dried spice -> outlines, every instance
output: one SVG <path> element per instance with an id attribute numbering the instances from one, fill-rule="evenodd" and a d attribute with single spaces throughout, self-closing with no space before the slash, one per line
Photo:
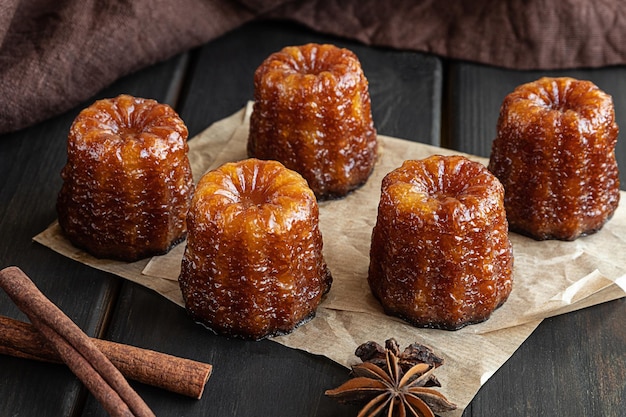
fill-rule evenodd
<path id="1" fill-rule="evenodd" d="M 16 304 L 29 318 L 32 323 L 56 351 L 59 356 L 92 393 L 110 415 L 115 416 L 155 417 L 155 415 L 109 360 L 78 327 L 72 320 L 63 313 L 60 309 L 44 296 L 26 274 L 20 269 L 15 266 L 0 270 L 0 286 Z"/>
<path id="2" fill-rule="evenodd" d="M 368 342 L 358 347 L 355 353 L 364 362 L 352 367 L 353 378 L 336 388 L 325 392 L 325 394 L 343 403 L 366 403 L 359 413 L 357 417 L 374 417 L 384 412 L 388 417 L 397 416 L 434 417 L 436 413 L 455 410 L 456 405 L 447 400 L 443 395 L 430 387 L 441 386 L 433 374 L 434 370 L 443 364 L 443 360 L 426 347 L 416 343 L 410 345 L 401 353 L 395 339 L 388 339 L 385 344 L 385 348 L 374 342 Z"/>
<path id="3" fill-rule="evenodd" d="M 194 398 L 200 399 L 212 370 L 212 365 L 170 355 L 146 349 L 105 340 L 90 338 L 93 343 L 125 377 L 149 385 Z M 0 354 L 4 354 L 28 359 L 59 363 L 63 360 L 54 348 L 49 344 L 44 336 L 33 325 L 0 315 Z"/>

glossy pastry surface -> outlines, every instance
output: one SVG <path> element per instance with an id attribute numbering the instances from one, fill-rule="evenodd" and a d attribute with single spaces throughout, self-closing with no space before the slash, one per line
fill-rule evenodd
<path id="1" fill-rule="evenodd" d="M 123 95 L 114 98 L 100 100 L 80 112 L 70 128 L 67 147 L 67 162 L 61 174 L 64 183 L 56 201 L 60 227 L 72 243 L 97 257 L 130 261 L 167 252 L 172 246 L 184 238 L 186 231 L 186 217 L 193 191 L 193 182 L 187 154 L 187 127 L 170 106 L 152 100 Z"/>
<path id="2" fill-rule="evenodd" d="M 255 339 L 287 333 L 313 316 L 323 294 L 330 289 L 331 277 L 322 255 L 323 243 L 318 224 L 318 207 L 314 194 L 300 175 L 277 162 L 249 159 L 235 163 L 228 163 L 204 176 L 198 184 L 188 219 L 189 233 L 179 281 L 186 307 L 192 316 L 219 334 Z"/>
<path id="3" fill-rule="evenodd" d="M 251 117 L 248 144 L 248 155 L 256 158 L 278 160 L 287 167 L 300 173 L 306 179 L 318 198 L 323 199 L 341 197 L 364 183 L 373 169 L 377 154 L 377 141 L 372 119 L 368 83 L 354 52 L 331 45 L 307 44 L 307 45 L 287 47 L 269 56 L 255 72 L 254 108 Z"/>
<path id="4" fill-rule="evenodd" d="M 442 156 L 436 155 L 425 159 L 405 161 L 401 167 L 387 174 L 383 181 L 377 220 L 372 236 L 368 282 L 373 293 L 388 314 L 396 315 L 417 326 L 439 328 L 452 330 L 487 319 L 494 310 L 506 300 L 511 290 L 513 258 L 503 201 L 503 186 L 483 165 L 460 156 Z"/>
<path id="5" fill-rule="evenodd" d="M 543 78 L 517 88 L 505 98 L 500 111 L 496 138 L 493 142 L 489 168 L 505 186 L 505 205 L 511 229 L 539 240 L 548 239 L 572 240 L 599 230 L 612 215 L 619 203 L 619 174 L 615 156 L 615 147 L 619 129 L 616 123 L 612 98 L 591 82 L 567 78 Z"/>

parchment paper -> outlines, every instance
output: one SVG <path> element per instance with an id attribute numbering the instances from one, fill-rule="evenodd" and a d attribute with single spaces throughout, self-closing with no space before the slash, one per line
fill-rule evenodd
<path id="1" fill-rule="evenodd" d="M 626 209 L 623 202 L 610 221 L 598 233 L 572 242 L 550 241 L 538 242 L 514 233 L 510 234 L 514 252 L 514 286 L 508 301 L 485 322 L 452 332 L 448 331 L 415 328 L 398 319 L 384 315 L 381 307 L 371 294 L 367 282 L 371 231 L 375 223 L 382 179 L 386 173 L 399 166 L 407 159 L 419 159 L 434 154 L 460 154 L 453 151 L 380 135 L 381 155 L 372 175 L 364 186 L 343 199 L 320 203 L 320 226 L 324 240 L 324 255 L 334 279 L 331 290 L 319 307 L 315 318 L 288 335 L 274 338 L 275 342 L 327 357 L 345 366 L 359 362 L 353 351 L 362 343 L 371 340 L 381 343 L 391 337 L 396 338 L 402 348 L 414 341 L 428 345 L 445 358 L 445 364 L 435 373 L 442 384 L 441 392 L 460 407 L 446 416 L 459 416 L 484 382 L 508 359 L 544 318 L 619 298 L 626 295 L 626 267 L 617 261 L 615 254 L 626 253 Z M 132 263 L 96 259 L 73 247 L 64 237 L 56 223 L 33 239 L 75 260 L 115 274 L 152 289 L 176 304 L 184 306 L 177 281 L 184 244 L 180 244 L 166 255 Z M 252 107 L 250 102 L 247 107 L 208 128 L 189 142 L 192 170 L 196 181 L 208 170 L 227 162 L 245 158 L 249 115 Z M 465 155 L 486 165 L 486 159 Z M 626 201 L 626 193 L 621 192 L 622 202 Z"/>

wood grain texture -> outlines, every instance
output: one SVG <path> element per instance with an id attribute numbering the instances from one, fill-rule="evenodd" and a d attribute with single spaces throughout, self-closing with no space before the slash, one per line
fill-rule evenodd
<path id="1" fill-rule="evenodd" d="M 496 416 L 563 415 L 579 417 L 592 416 L 623 416 L 624 412 L 620 402 L 626 395 L 625 375 L 626 357 L 626 328 L 623 324 L 623 318 L 626 313 L 626 300 L 619 300 L 545 320 L 533 334 L 481 389 L 463 416 Z M 597 69 L 561 71 L 514 71 L 460 62 L 453 62 L 448 65 L 444 93 L 442 141 L 444 146 L 474 154 L 489 157 L 501 103 L 505 96 L 518 85 L 545 76 L 570 76 L 581 79 L 589 79 L 614 97 L 617 124 L 626 127 L 626 68 L 620 67 Z M 626 142 L 619 137 L 616 152 L 619 165 L 626 167 Z M 622 190 L 626 183 L 626 168 L 621 171 Z"/>
<path id="2" fill-rule="evenodd" d="M 131 284 L 125 284 L 107 338 L 213 364 L 214 370 L 201 400 L 196 402 L 141 386 L 135 387 L 158 416 L 270 416 L 327 416 L 356 415 L 358 408 L 342 405 L 324 396 L 324 391 L 338 386 L 348 378 L 348 370 L 325 358 L 290 349 L 268 340 L 257 342 L 235 340 L 217 336 L 191 321 L 183 309 L 172 305 L 157 295 Z M 240 109 L 253 96 L 253 75 L 255 70 L 268 55 L 284 46 L 315 42 L 319 43 L 330 42 L 353 50 L 359 58 L 369 82 L 375 124 L 380 133 L 438 145 L 439 136 L 441 65 L 436 58 L 396 51 L 371 49 L 357 44 L 316 34 L 292 25 L 276 25 L 269 23 L 254 23 L 243 27 L 193 52 L 189 65 L 189 74 L 178 104 L 179 112 L 193 136 L 211 123 Z M 102 411 L 92 398 L 88 398 L 84 415 L 103 415 Z"/>
<path id="3" fill-rule="evenodd" d="M 491 378 L 481 389 L 463 416 L 497 416 L 516 417 L 537 415 L 550 416 L 607 416 L 616 417 L 624 415 L 623 400 L 626 395 L 626 332 L 622 323 L 626 308 L 626 298 L 614 301 L 545 320 L 506 363 Z"/>
<path id="4" fill-rule="evenodd" d="M 507 94 L 513 91 L 518 85 L 533 81 L 543 76 L 557 77 L 566 76 L 591 81 L 613 97 L 617 124 L 621 127 L 622 132 L 626 132 L 626 67 L 618 67 L 553 71 L 515 71 L 461 62 L 452 62 L 448 65 L 444 94 L 442 146 L 486 157 L 490 156 L 491 144 L 496 134 L 496 125 L 501 104 Z M 618 139 L 616 149 L 617 165 L 622 167 L 620 175 L 621 190 L 626 188 L 626 133 L 622 133 Z"/>
<path id="5" fill-rule="evenodd" d="M 206 385 L 202 399 L 195 400 L 139 384 L 133 384 L 136 390 L 159 416 L 297 416 L 309 416 L 356 415 L 357 408 L 340 405 L 324 396 L 324 390 L 340 385 L 348 376 L 348 371 L 330 360 L 288 348 L 268 340 L 258 342 L 233 339 L 215 335 L 191 319 L 184 310 L 150 291 L 126 282 L 112 322 L 108 337 L 119 342 L 152 349 L 158 348 L 162 352 L 213 364 L 213 373 Z M 104 411 L 90 396 L 87 400 L 84 416 L 105 416 Z"/>
<path id="6" fill-rule="evenodd" d="M 17 265 L 27 273 L 43 293 L 55 303 L 84 331 L 93 338 L 101 336 L 107 324 L 109 311 L 119 292 L 120 279 L 67 259 L 33 242 L 32 237 L 43 230 L 56 219 L 56 197 L 61 185 L 60 172 L 66 160 L 66 140 L 69 127 L 79 111 L 97 98 L 114 96 L 123 92 L 163 100 L 170 86 L 173 74 L 180 58 L 175 59 L 124 78 L 82 105 L 62 115 L 27 129 L 0 138 L 0 174 L 4 177 L 0 184 L 0 262 L 1 266 Z M 70 416 L 81 408 L 85 396 L 82 386 L 70 371 L 62 365 L 44 364 L 0 355 L 0 415 L 49 416 Z M 0 314 L 22 320 L 26 319 L 4 292 L 0 292 Z"/>
<path id="7" fill-rule="evenodd" d="M 348 371 L 328 359 L 285 347 L 271 341 L 251 342 L 216 336 L 191 320 L 184 310 L 151 291 L 66 259 L 30 240 L 56 218 L 54 206 L 61 183 L 59 173 L 65 161 L 65 138 L 69 126 L 83 104 L 70 112 L 26 130 L 0 137 L 0 267 L 17 265 L 88 334 L 213 364 L 215 368 L 200 401 L 136 383 L 131 383 L 158 416 L 355 416 L 358 408 L 341 405 L 323 395 L 325 390 L 339 386 L 348 376 Z M 282 22 L 259 22 L 245 26 L 185 55 L 131 75 L 102 92 L 99 97 L 128 93 L 173 103 L 194 135 L 218 120 L 240 109 L 252 96 L 252 74 L 266 56 L 286 45 L 308 42 L 331 42 L 355 50 L 369 80 L 375 124 L 380 133 L 432 144 L 441 145 L 488 157 L 501 99 L 517 85 L 549 73 L 512 71 L 448 61 L 444 71 L 438 57 L 374 48 L 311 32 L 305 28 Z M 546 320 L 482 388 L 462 416 L 492 416 L 515 417 L 532 415 L 603 416 L 622 416 L 626 385 L 626 329 L 623 325 L 626 303 L 623 299 Z M 0 415 L 41 416 L 105 416 L 105 412 L 64 366 L 0 356 Z M 587 76 L 615 98 L 618 123 L 626 126 L 625 68 L 571 71 L 566 75 Z M 25 320 L 3 292 L 0 296 L 0 314 Z M 625 141 L 618 140 L 618 158 L 625 167 Z"/>
<path id="8" fill-rule="evenodd" d="M 178 109 L 192 136 L 198 133 L 213 122 L 228 116 L 243 107 L 253 96 L 253 73 L 266 57 L 286 46 L 310 43 L 330 43 L 350 49 L 357 55 L 368 80 L 374 123 L 379 133 L 435 145 L 439 145 L 439 130 L 442 72 L 440 60 L 428 55 L 384 49 L 374 49 L 354 42 L 322 35 L 292 24 L 271 22 L 256 22 L 244 26 L 209 43 L 193 52 L 190 65 L 190 73 L 184 88 L 184 98 L 179 104 Z"/>

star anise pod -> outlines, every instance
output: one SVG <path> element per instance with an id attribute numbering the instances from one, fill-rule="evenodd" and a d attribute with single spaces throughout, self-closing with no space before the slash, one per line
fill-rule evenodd
<path id="1" fill-rule="evenodd" d="M 416 343 L 412 343 L 401 352 L 400 351 L 399 345 L 395 339 L 392 338 L 385 341 L 385 346 L 384 348 L 378 343 L 371 341 L 362 344 L 356 349 L 355 354 L 364 362 L 370 362 L 375 364 L 382 368 L 386 366 L 386 351 L 390 350 L 398 357 L 399 363 L 403 371 L 406 372 L 413 366 L 418 363 L 426 363 L 436 367 L 443 365 L 443 359 L 435 354 L 429 347 Z M 440 386 L 438 383 L 432 385 Z"/>
<path id="2" fill-rule="evenodd" d="M 438 360 L 433 362 L 433 358 L 429 357 L 424 361 L 415 360 L 405 372 L 402 368 L 400 354 L 396 341 L 391 339 L 386 342 L 387 349 L 384 349 L 385 360 L 382 368 L 379 364 L 379 359 L 374 362 L 366 361 L 352 367 L 353 378 L 333 390 L 327 390 L 325 394 L 342 402 L 346 403 L 367 402 L 359 413 L 357 417 L 374 417 L 385 411 L 388 417 L 396 416 L 435 417 L 434 412 L 443 412 L 455 409 L 456 405 L 448 401 L 445 396 L 430 387 L 440 385 L 432 374 L 435 369 L 442 364 L 442 360 L 432 354 Z M 373 341 L 358 348 L 368 345 L 377 349 Z M 377 353 L 370 358 L 380 358 Z M 405 364 L 407 363 L 405 354 Z"/>

